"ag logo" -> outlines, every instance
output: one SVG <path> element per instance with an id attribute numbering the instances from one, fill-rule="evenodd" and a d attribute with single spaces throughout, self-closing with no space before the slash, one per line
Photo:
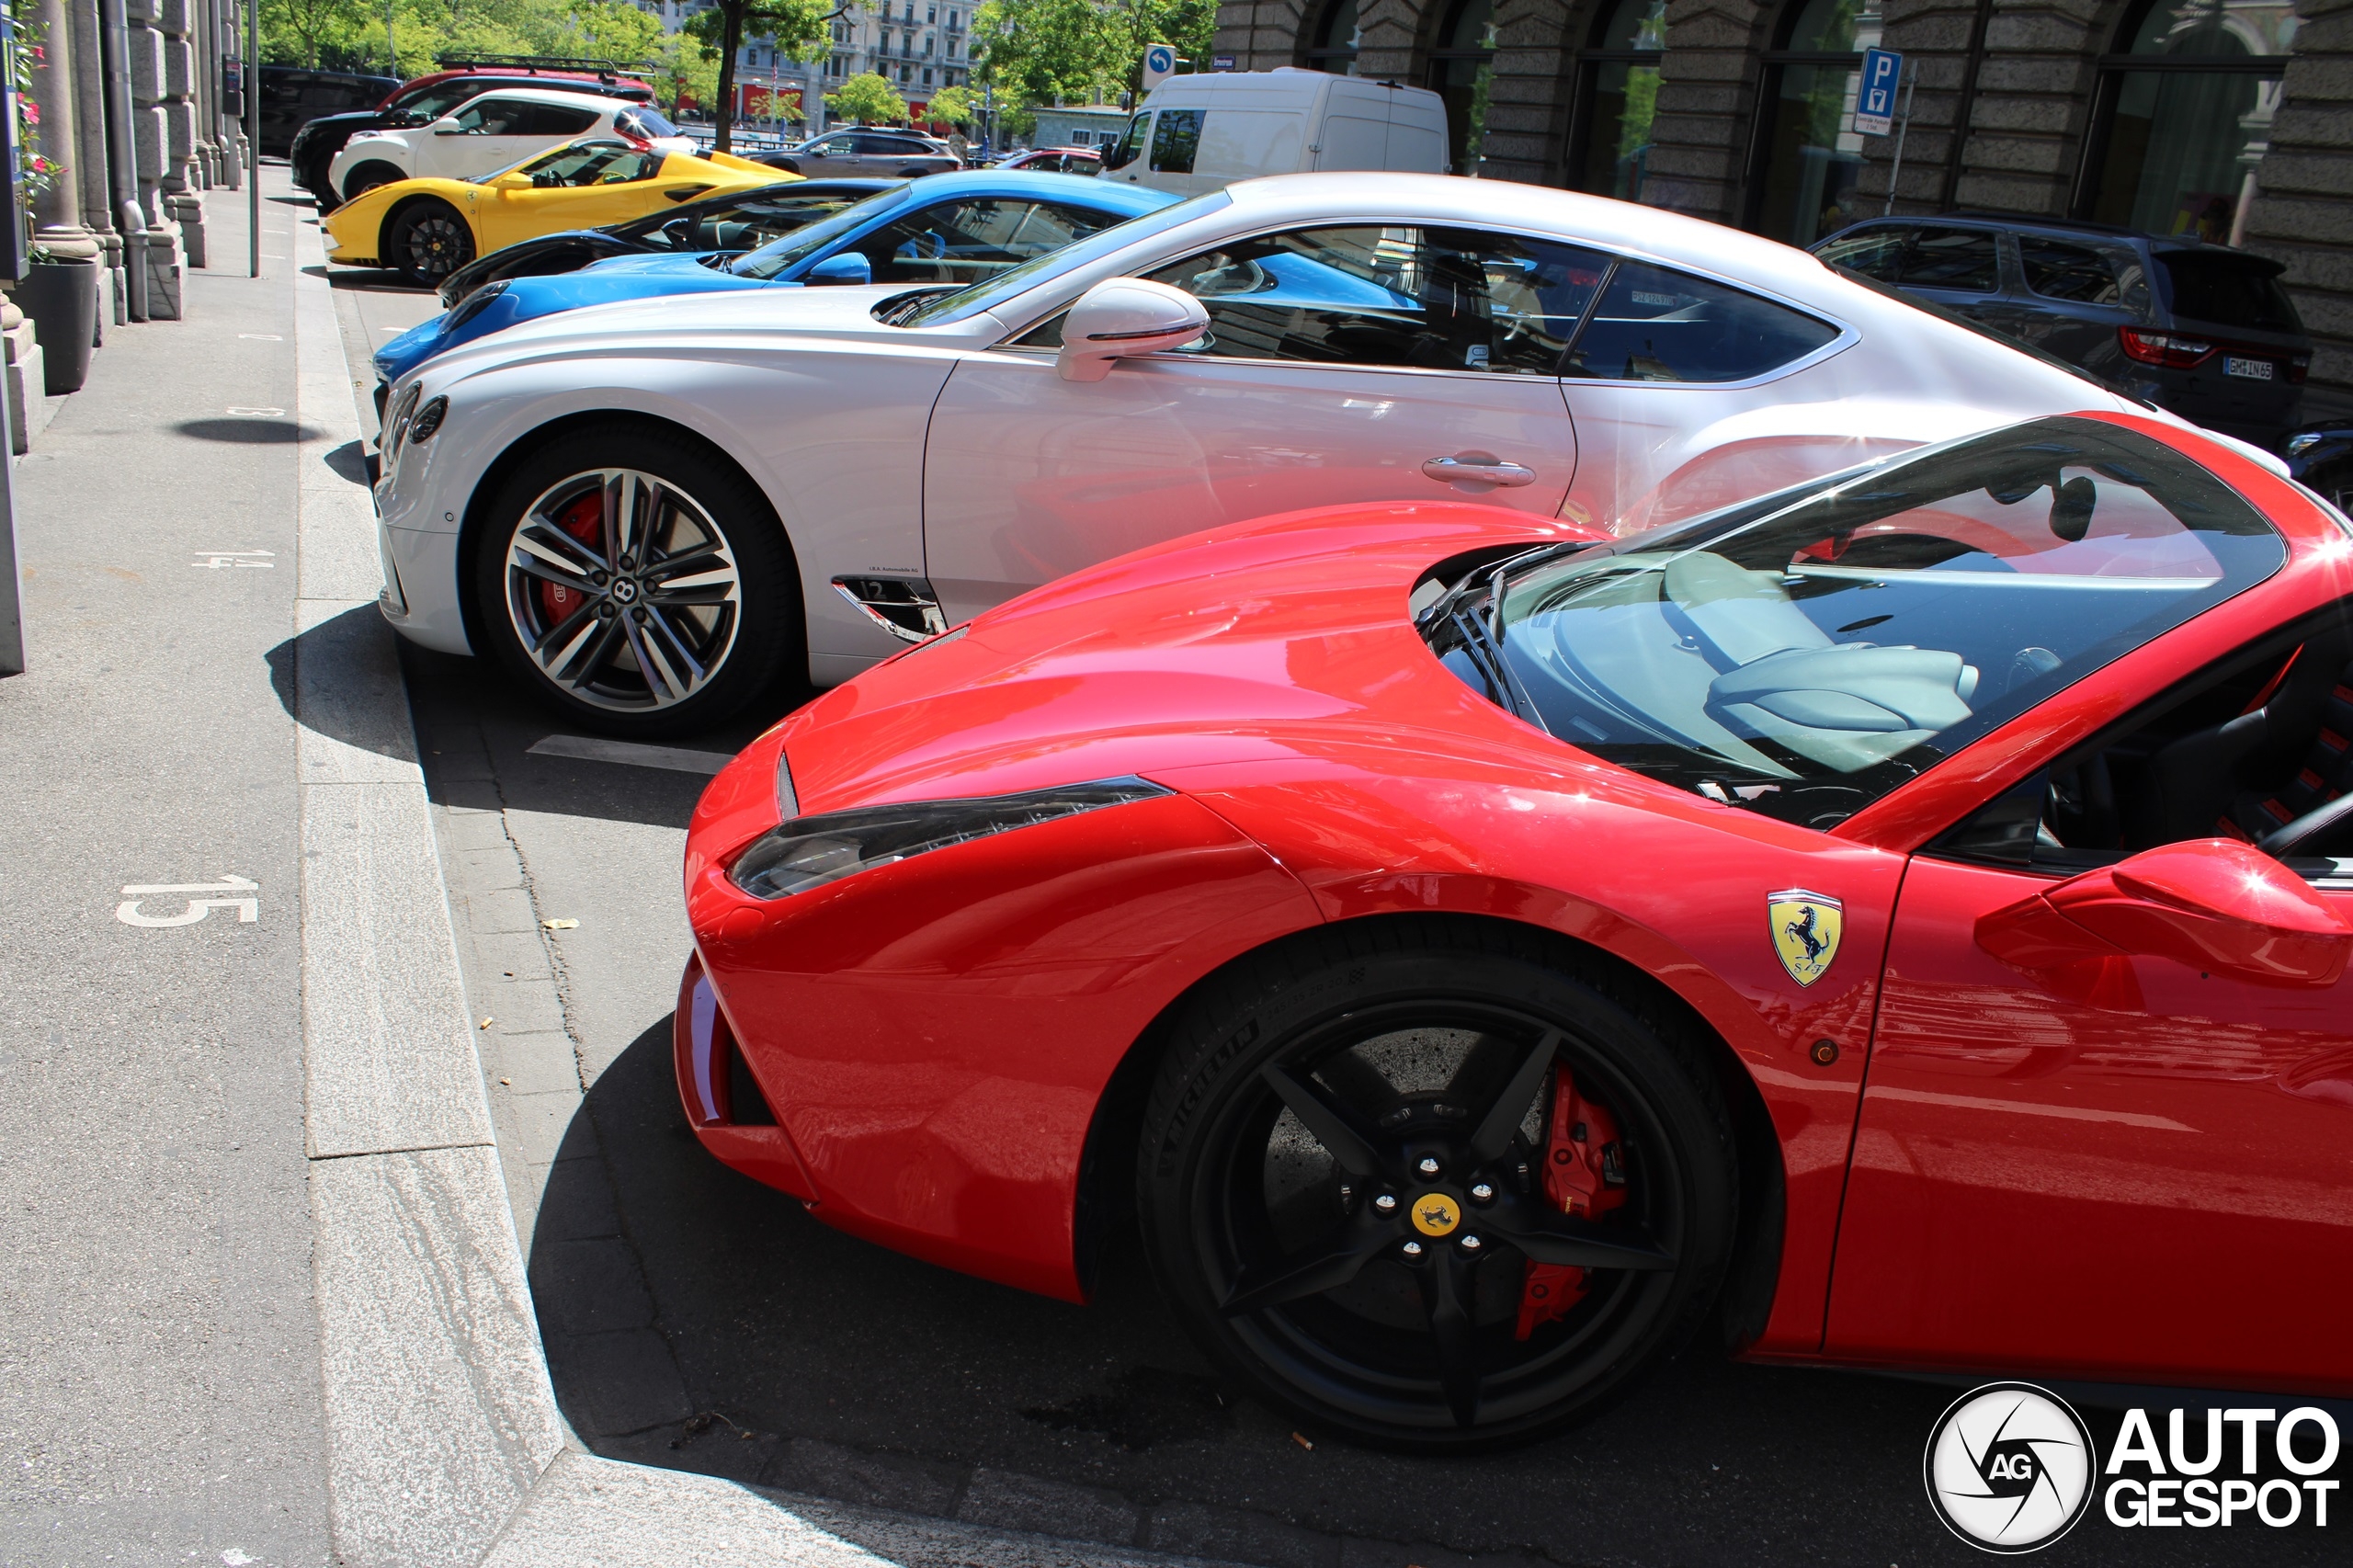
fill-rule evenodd
<path id="1" fill-rule="evenodd" d="M 1843 928 L 1842 904 L 1838 900 L 1802 890 L 1790 890 L 1768 894 L 1768 929 L 1774 948 L 1785 969 L 1802 986 L 1810 985 L 1824 972 L 1835 959 Z"/>
<path id="2" fill-rule="evenodd" d="M 1454 1199 L 1445 1194 L 1434 1191 L 1423 1193 L 1412 1200 L 1411 1217 L 1414 1226 L 1424 1234 L 1434 1238 L 1445 1236 L 1456 1229 L 1461 1220 L 1461 1209 Z"/>
<path id="3" fill-rule="evenodd" d="M 2005 1382 L 1980 1386 L 1953 1403 L 1937 1423 L 1928 1439 L 1924 1466 L 1927 1494 L 1938 1518 L 1961 1539 L 1989 1552 L 2017 1554 L 2034 1551 L 2060 1539 L 2081 1518 L 2089 1506 L 2097 1459 L 2088 1430 L 2073 1410 L 2055 1395 L 2033 1384 Z"/>

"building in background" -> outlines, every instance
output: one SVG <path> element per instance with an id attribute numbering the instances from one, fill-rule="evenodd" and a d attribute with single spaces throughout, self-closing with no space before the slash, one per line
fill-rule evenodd
<path id="1" fill-rule="evenodd" d="M 1130 118 L 1130 111 L 1116 105 L 1090 105 L 1034 108 L 1035 125 L 1028 139 L 1030 145 L 1039 148 L 1076 146 L 1097 150 L 1116 145 Z"/>
<path id="2" fill-rule="evenodd" d="M 831 25 L 834 48 L 829 57 L 813 62 L 797 62 L 783 54 L 769 37 L 745 40 L 737 61 L 738 117 L 746 120 L 774 117 L 762 112 L 766 101 L 800 109 L 808 134 L 824 128 L 822 97 L 855 75 L 872 72 L 892 82 L 918 120 L 931 96 L 943 86 L 969 85 L 972 67 L 971 17 L 979 0 L 874 0 L 847 6 Z M 634 0 L 640 8 L 660 19 L 666 32 L 676 32 L 710 0 Z"/>
<path id="3" fill-rule="evenodd" d="M 1882 0 L 1223 0 L 1214 49 L 1245 71 L 1295 66 L 1426 85 L 1447 97 L 1458 172 L 1563 186 L 1692 213 L 1802 245 L 1887 206 L 1894 138 L 1858 134 L 1853 122 L 1862 51 L 1876 45 L 1904 52 L 1916 85 L 1893 210 L 1920 214 L 1963 208 L 2086 219 L 2238 244 L 2276 258 L 2318 344 L 2313 382 L 2353 392 L 2353 9 L 2331 1 L 2250 0 L 1930 0 L 1882 8 Z"/>

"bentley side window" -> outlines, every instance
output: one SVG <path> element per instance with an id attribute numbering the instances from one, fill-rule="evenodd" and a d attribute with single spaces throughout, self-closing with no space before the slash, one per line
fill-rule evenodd
<path id="1" fill-rule="evenodd" d="M 1546 241 L 1464 230 L 1400 226 L 1314 228 L 1284 232 L 1220 247 L 1165 267 L 1150 276 L 1197 296 L 1208 310 L 1212 328 L 1194 352 L 1216 357 L 1541 375 L 1556 375 L 1563 351 L 1608 268 L 1607 256 Z"/>
<path id="2" fill-rule="evenodd" d="M 1761 376 L 1802 358 L 1835 340 L 1838 330 L 1822 321 L 1719 283 L 1647 264 L 1626 262 L 1617 267 L 1605 294 L 1568 356 L 1563 374 L 1576 378 L 1699 383 L 1735 381 Z"/>

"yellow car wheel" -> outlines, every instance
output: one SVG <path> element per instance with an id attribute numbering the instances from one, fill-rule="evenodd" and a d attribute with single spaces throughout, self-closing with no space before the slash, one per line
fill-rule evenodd
<path id="1" fill-rule="evenodd" d="M 409 201 L 394 210 L 385 226 L 380 263 L 399 270 L 409 282 L 428 289 L 472 259 L 476 252 L 472 235 L 461 215 L 446 202 L 428 198 Z"/>

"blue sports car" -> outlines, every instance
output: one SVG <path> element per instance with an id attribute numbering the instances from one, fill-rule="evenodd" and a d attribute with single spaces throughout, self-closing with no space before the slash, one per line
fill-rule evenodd
<path id="1" fill-rule="evenodd" d="M 884 282 L 963 286 L 1176 200 L 1164 192 L 1075 176 L 1015 171 L 977 170 L 937 175 L 894 186 L 745 255 L 656 255 L 616 257 L 560 276 L 517 278 L 483 286 L 454 308 L 390 340 L 372 357 L 381 388 L 444 350 L 521 323 L 574 308 L 653 296 L 752 288 Z"/>

